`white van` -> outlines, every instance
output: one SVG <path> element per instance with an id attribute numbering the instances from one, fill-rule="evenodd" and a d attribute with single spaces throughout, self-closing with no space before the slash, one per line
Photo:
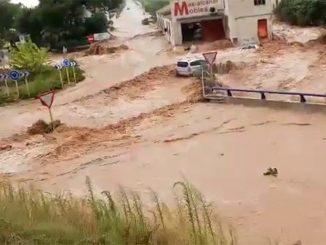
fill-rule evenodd
<path id="1" fill-rule="evenodd" d="M 207 66 L 207 62 L 203 59 L 194 57 L 189 57 L 191 58 L 183 58 L 179 60 L 178 60 L 176 68 L 176 75 L 181 76 L 191 76 L 197 73 L 201 72 L 204 67 Z"/>

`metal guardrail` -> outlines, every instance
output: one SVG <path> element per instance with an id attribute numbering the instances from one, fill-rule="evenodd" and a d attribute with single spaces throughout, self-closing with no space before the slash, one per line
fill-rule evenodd
<path id="1" fill-rule="evenodd" d="M 218 87 L 214 86 L 209 89 L 213 92 L 220 91 L 226 91 L 228 97 L 233 97 L 232 91 L 233 92 L 239 92 L 256 93 L 260 94 L 262 100 L 266 100 L 266 94 L 270 94 L 287 95 L 299 96 L 300 97 L 300 101 L 301 103 L 305 103 L 306 101 L 306 97 L 311 97 L 326 98 L 326 94 L 307 93 L 297 92 L 289 92 L 264 90 L 244 89 L 232 88 Z M 205 93 L 205 92 L 203 87 L 204 97 L 208 97 L 207 96 Z M 203 84 L 204 86 L 204 82 L 203 80 Z"/>
<path id="2" fill-rule="evenodd" d="M 224 97 L 223 93 L 216 94 L 216 92 L 226 92 L 226 97 L 236 97 L 231 93 L 235 92 L 239 92 L 252 93 L 260 94 L 261 101 L 262 100 L 267 100 L 266 94 L 283 95 L 297 96 L 300 98 L 300 102 L 302 103 L 306 103 L 307 101 L 306 97 L 326 98 L 326 94 L 310 93 L 299 92 L 281 91 L 264 90 L 250 89 L 230 88 L 218 86 L 212 86 L 208 83 L 212 82 L 213 77 L 211 77 L 211 74 L 207 68 L 208 67 L 206 67 L 201 70 L 202 89 L 203 97 L 209 99 L 214 99 L 214 97 L 219 98 Z"/>

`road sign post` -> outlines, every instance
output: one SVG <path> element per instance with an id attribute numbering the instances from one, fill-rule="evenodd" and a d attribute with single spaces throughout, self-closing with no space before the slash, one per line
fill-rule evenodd
<path id="1" fill-rule="evenodd" d="M 59 71 L 59 77 L 61 84 L 63 90 L 64 86 L 62 75 L 61 70 L 61 69 Z"/>
<path id="2" fill-rule="evenodd" d="M 76 85 L 77 82 L 75 70 L 75 66 L 77 65 L 76 62 L 72 61 L 71 64 L 72 69 L 73 73 L 74 81 Z"/>
<path id="3" fill-rule="evenodd" d="M 8 76 L 6 73 L 5 75 L 4 81 L 5 83 L 7 96 L 10 96 L 10 91 L 8 85 L 8 80 L 7 82 Z"/>
<path id="4" fill-rule="evenodd" d="M 20 75 L 20 77 L 23 77 L 25 82 L 26 89 L 29 97 L 30 97 L 30 90 L 28 82 L 28 79 L 27 79 L 30 74 L 28 73 L 30 72 L 22 72 Z"/>
<path id="5" fill-rule="evenodd" d="M 6 89 L 5 87 L 6 91 L 6 95 L 9 96 L 10 96 L 10 94 L 8 84 L 7 82 L 8 76 L 7 74 L 0 74 L 0 81 L 4 81 L 5 85 Z"/>
<path id="6" fill-rule="evenodd" d="M 20 77 L 20 73 L 19 72 L 14 70 L 15 71 L 11 71 L 9 74 L 9 78 L 15 82 L 16 91 L 18 99 L 19 99 L 20 95 L 19 90 L 18 81 Z"/>
<path id="7" fill-rule="evenodd" d="M 68 84 L 70 84 L 69 70 L 67 69 L 70 67 L 71 63 L 68 59 L 64 59 L 63 64 L 63 65 L 65 68 L 68 81 Z"/>
<path id="8" fill-rule="evenodd" d="M 68 67 L 64 68 L 66 69 L 66 73 L 68 81 L 68 84 L 70 84 L 70 80 Z"/>
<path id="9" fill-rule="evenodd" d="M 213 66 L 216 59 L 217 53 L 218 52 L 206 52 L 208 53 L 203 53 L 203 55 L 206 61 L 209 65 L 210 69 L 210 75 L 213 82 L 214 80 Z"/>
<path id="10" fill-rule="evenodd" d="M 44 93 L 39 96 L 40 101 L 42 105 L 48 108 L 49 112 L 50 120 L 52 128 L 53 131 L 54 129 L 53 121 L 54 122 L 52 111 L 51 109 L 54 99 L 54 95 L 55 95 L 54 91 L 49 92 L 45 93 Z"/>
<path id="11" fill-rule="evenodd" d="M 29 97 L 30 97 L 30 91 L 28 81 L 26 76 L 24 79 L 27 92 Z"/>
<path id="12" fill-rule="evenodd" d="M 55 68 L 58 70 L 59 74 L 59 77 L 62 89 L 63 89 L 64 85 L 61 71 L 62 67 L 62 65 L 61 64 L 57 64 L 56 66 L 55 64 Z"/>

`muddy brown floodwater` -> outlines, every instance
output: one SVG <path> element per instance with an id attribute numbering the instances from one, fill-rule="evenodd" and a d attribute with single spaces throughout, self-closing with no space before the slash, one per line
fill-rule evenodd
<path id="1" fill-rule="evenodd" d="M 145 16 L 140 6 L 131 0 L 127 0 L 127 4 L 120 17 L 115 20 L 117 41 L 126 45 L 130 48 L 114 54 L 95 56 L 86 56 L 78 59 L 86 71 L 87 80 L 76 86 L 58 93 L 53 108 L 54 115 L 64 123 L 54 133 L 46 135 L 29 135 L 25 133 L 27 127 L 40 118 L 47 119 L 47 111 L 36 101 L 23 102 L 0 108 L 0 143 L 11 146 L 0 151 L 0 172 L 10 180 L 31 182 L 49 191 L 69 191 L 77 195 L 85 194 L 85 179 L 87 175 L 91 178 L 96 191 L 108 190 L 113 191 L 122 185 L 147 195 L 149 187 L 158 192 L 161 198 L 168 202 L 172 199 L 171 188 L 174 183 L 185 178 L 195 185 L 216 207 L 219 214 L 235 226 L 241 245 L 252 245 L 287 244 L 292 245 L 298 240 L 310 245 L 324 245 L 326 240 L 326 180 L 325 175 L 326 119 L 325 106 L 293 104 L 250 102 L 246 100 L 221 104 L 199 102 L 200 84 L 196 78 L 180 78 L 175 76 L 173 65 L 178 56 L 170 51 L 166 40 L 155 32 L 155 27 L 141 25 L 141 19 Z M 308 46 L 271 41 L 258 50 L 242 50 L 238 48 L 226 48 L 218 52 L 218 62 L 232 61 L 233 67 L 227 74 L 218 74 L 219 81 L 229 86 L 315 92 L 325 92 L 326 61 L 324 44 L 312 43 Z M 278 177 L 263 176 L 268 167 L 278 168 Z"/>
<path id="2" fill-rule="evenodd" d="M 52 152 L 64 141 L 61 137 L 55 143 L 48 139 L 31 139 L 28 147 L 23 143 L 14 147 L 7 158 L 21 164 L 15 169 L 17 178 L 31 180 L 46 189 L 51 191 L 66 190 L 82 195 L 85 190 L 84 185 L 86 176 L 90 176 L 97 191 L 116 190 L 120 184 L 146 194 L 149 187 L 158 192 L 163 199 L 170 200 L 172 183 L 186 178 L 201 190 L 208 200 L 213 201 L 219 213 L 236 226 L 241 244 L 269 244 L 268 239 L 275 241 L 280 240 L 288 244 L 299 239 L 305 244 L 322 245 L 326 238 L 324 230 L 326 226 L 325 203 L 326 182 L 324 177 L 326 137 L 325 114 L 319 112 L 311 113 L 309 109 L 302 111 L 298 109 L 291 110 L 274 108 L 200 103 L 198 104 L 182 104 L 163 119 L 160 114 L 148 115 L 142 121 L 136 120 L 128 131 L 129 138 L 116 138 L 115 134 L 102 133 L 105 137 L 89 132 L 83 135 L 82 130 L 71 131 L 63 137 L 73 137 L 57 151 L 54 159 Z M 276 167 L 279 171 L 278 178 L 262 176 L 268 167 Z M 79 139 L 89 143 L 85 145 L 77 141 L 75 135 L 80 135 Z"/>

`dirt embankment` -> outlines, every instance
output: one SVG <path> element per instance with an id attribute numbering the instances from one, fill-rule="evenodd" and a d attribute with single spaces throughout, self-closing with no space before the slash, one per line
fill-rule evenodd
<path id="1" fill-rule="evenodd" d="M 181 93 L 185 95 L 185 99 L 179 102 L 173 102 L 155 109 L 138 114 L 138 115 L 123 119 L 116 123 L 110 124 L 102 128 L 98 129 L 83 127 L 71 127 L 63 124 L 58 126 L 52 134 L 46 134 L 49 126 L 38 122 L 34 126 L 29 128 L 26 134 L 16 135 L 5 142 L 14 145 L 15 142 L 32 141 L 35 134 L 39 134 L 43 135 L 44 144 L 51 145 L 52 150 L 38 157 L 38 161 L 45 163 L 53 162 L 53 160 L 66 160 L 79 157 L 95 148 L 104 147 L 114 147 L 118 146 L 129 145 L 139 141 L 141 137 L 134 132 L 133 128 L 139 125 L 145 120 L 159 119 L 172 117 L 181 110 L 186 107 L 201 100 L 201 84 L 199 80 L 195 78 L 184 78 L 187 82 L 181 89 Z M 111 99 L 118 99 L 124 96 L 134 99 L 158 86 L 169 87 L 171 80 L 176 81 L 174 66 L 163 66 L 154 68 L 147 72 L 132 79 L 111 87 L 101 92 L 101 96 L 107 97 Z M 83 98 L 83 102 L 89 103 L 93 101 L 95 96 L 94 95 Z M 183 78 L 179 78 L 176 82 L 182 82 Z"/>
<path id="2" fill-rule="evenodd" d="M 111 97 L 116 98 L 122 95 L 127 95 L 131 98 L 135 98 L 140 95 L 150 90 L 155 86 L 161 85 L 164 82 L 168 82 L 170 77 L 173 77 L 175 74 L 174 65 L 167 65 L 169 66 L 164 66 L 152 68 L 147 72 L 140 75 L 130 80 L 122 82 L 103 91 L 103 92 L 107 94 Z"/>
<path id="3" fill-rule="evenodd" d="M 145 120 L 149 120 L 161 118 L 167 118 L 172 117 L 180 111 L 194 103 L 196 103 L 202 99 L 202 90 L 200 82 L 194 78 L 192 82 L 182 88 L 182 92 L 186 95 L 186 100 L 180 102 L 167 105 L 149 112 L 141 113 L 136 116 L 124 119 L 114 124 L 108 125 L 101 129 L 95 129 L 71 127 L 64 126 L 58 128 L 57 132 L 54 135 L 54 139 L 58 145 L 55 150 L 46 156 L 46 160 L 61 158 L 69 155 L 74 152 L 82 152 L 89 151 L 95 147 L 102 145 L 109 145 L 112 147 L 132 144 L 140 140 L 140 136 L 135 134 L 133 130 L 134 127 L 139 125 Z M 173 74 L 171 68 L 172 67 L 158 67 L 134 79 L 124 82 L 117 86 L 112 87 L 104 91 L 108 96 L 117 98 L 132 88 L 140 93 L 142 93 L 151 87 L 150 83 L 155 81 L 155 77 L 164 76 L 167 78 Z"/>
<path id="4" fill-rule="evenodd" d="M 124 44 L 118 45 L 113 45 L 109 42 L 105 41 L 107 42 L 99 42 L 92 44 L 88 50 L 86 52 L 85 50 L 84 56 L 93 55 L 98 55 L 111 54 L 121 52 L 129 49 L 129 47 L 128 46 Z"/>
<path id="5" fill-rule="evenodd" d="M 146 92 L 152 90 L 156 86 L 162 85 L 162 83 L 169 83 L 170 78 L 175 76 L 174 65 L 168 65 L 166 66 L 162 66 L 153 68 L 146 72 L 132 79 L 118 83 L 118 84 L 110 87 L 96 94 L 86 96 L 72 102 L 86 101 L 98 96 L 102 94 L 112 99 L 117 99 L 122 96 L 126 96 L 132 99 L 139 97 Z"/>

